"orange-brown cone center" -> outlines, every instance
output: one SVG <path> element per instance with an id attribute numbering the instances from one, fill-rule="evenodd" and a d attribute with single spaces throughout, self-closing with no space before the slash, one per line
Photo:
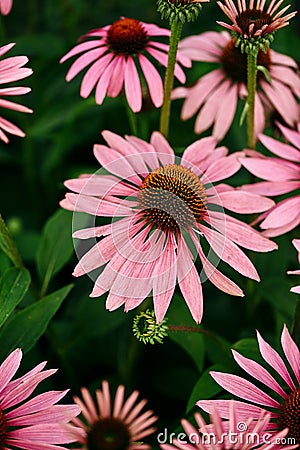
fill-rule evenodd
<path id="1" fill-rule="evenodd" d="M 296 389 L 298 390 L 293 391 L 283 403 L 280 409 L 280 421 L 279 421 L 281 429 L 289 428 L 288 438 L 289 437 L 296 439 L 296 443 L 300 446 L 300 388 Z"/>
<path id="2" fill-rule="evenodd" d="M 107 35 L 107 42 L 109 46 L 112 51 L 118 54 L 130 55 L 138 53 L 145 49 L 148 39 L 148 35 L 141 22 L 135 19 L 128 18 L 124 18 L 117 21 L 112 24 L 109 29 Z"/>
<path id="3" fill-rule="evenodd" d="M 196 222 L 200 222 L 205 212 L 205 207 L 207 199 L 204 187 L 199 178 L 190 170 L 180 165 L 172 164 L 157 169 L 150 173 L 144 180 L 140 188 L 139 195 L 139 203 L 146 220 L 155 227 L 164 230 L 171 230 L 174 232 L 180 229 L 187 229 Z"/>
<path id="4" fill-rule="evenodd" d="M 130 447 L 131 438 L 130 433 L 127 426 L 121 421 L 115 418 L 106 418 L 100 420 L 93 425 L 87 437 L 87 446 L 88 450 L 126 450 Z"/>

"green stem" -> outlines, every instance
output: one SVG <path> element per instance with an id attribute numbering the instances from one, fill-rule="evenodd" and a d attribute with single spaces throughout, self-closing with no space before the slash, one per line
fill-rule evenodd
<path id="1" fill-rule="evenodd" d="M 124 100 L 125 102 L 127 115 L 131 133 L 135 136 L 139 135 L 138 134 L 137 125 L 136 115 L 131 109 L 124 95 Z"/>
<path id="2" fill-rule="evenodd" d="M 161 110 L 160 121 L 160 132 L 166 137 L 168 137 L 169 129 L 170 116 L 171 102 L 171 93 L 173 88 L 174 76 L 174 71 L 175 67 L 178 44 L 181 35 L 182 27 L 182 22 L 173 22 L 171 25 L 171 32 L 169 48 L 167 70 L 166 70 L 164 86 L 164 100 L 163 105 Z"/>
<path id="3" fill-rule="evenodd" d="M 257 55 L 253 55 L 252 53 L 248 53 L 247 58 L 247 81 L 248 97 L 247 128 L 248 144 L 248 148 L 255 149 L 255 141 L 256 143 L 255 134 L 255 98 L 257 78 Z"/>
<path id="4" fill-rule="evenodd" d="M 300 296 L 298 296 L 298 297 L 295 310 L 294 318 L 292 326 L 291 333 L 292 337 L 296 343 L 300 346 Z"/>

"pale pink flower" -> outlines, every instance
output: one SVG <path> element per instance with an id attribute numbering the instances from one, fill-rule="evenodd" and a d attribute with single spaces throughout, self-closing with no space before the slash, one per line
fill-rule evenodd
<path id="1" fill-rule="evenodd" d="M 9 83 L 28 77 L 33 73 L 32 69 L 23 67 L 28 62 L 28 58 L 25 56 L 15 56 L 0 60 L 0 83 L 3 84 Z M 0 89 L 0 107 L 12 110 L 28 113 L 34 112 L 29 108 L 24 106 L 7 100 L 2 97 L 8 96 L 23 95 L 31 91 L 31 89 L 27 87 L 4 87 Z M 8 133 L 22 137 L 26 134 L 19 128 L 6 119 L 0 116 L 0 139 L 8 144 L 9 140 L 5 133 Z M 11 43 L 4 46 L 0 47 L 0 57 L 7 53 L 16 43 Z"/>
<path id="2" fill-rule="evenodd" d="M 125 401 L 124 396 L 125 389 L 123 385 L 118 386 L 112 407 L 112 401 L 108 381 L 103 381 L 102 386 L 102 390 L 96 389 L 96 403 L 93 399 L 89 391 L 85 388 L 81 388 L 82 398 L 74 397 L 74 400 L 82 410 L 82 414 L 85 420 L 84 422 L 77 417 L 72 420 L 73 425 L 68 425 L 69 430 L 81 447 L 88 450 L 99 449 L 146 450 L 150 448 L 150 446 L 140 441 L 155 431 L 155 429 L 152 425 L 158 420 L 151 410 L 142 411 L 147 402 L 145 399 L 138 401 L 139 393 L 136 389 Z"/>
<path id="3" fill-rule="evenodd" d="M 80 413 L 78 406 L 73 404 L 66 405 L 55 404 L 66 395 L 67 391 L 48 391 L 37 395 L 28 400 L 28 398 L 42 381 L 56 372 L 57 369 L 43 370 L 47 362 L 41 363 L 19 378 L 12 380 L 20 364 L 22 357 L 22 353 L 21 349 L 15 349 L 0 366 L 0 448 L 4 450 L 14 449 L 35 450 L 61 450 L 66 449 L 59 444 L 67 444 L 75 441 L 73 435 L 65 428 L 70 420 Z"/>
<path id="4" fill-rule="evenodd" d="M 229 24 L 218 21 L 217 23 L 239 35 L 249 40 L 266 36 L 281 28 L 285 27 L 289 24 L 289 20 L 295 16 L 297 12 L 293 12 L 286 15 L 283 14 L 292 6 L 288 5 L 278 11 L 284 0 L 270 0 L 266 6 L 266 0 L 256 0 L 256 6 L 255 4 L 255 0 L 237 0 L 236 2 L 232 0 L 224 0 L 216 2 L 231 21 L 233 24 Z"/>
<path id="5" fill-rule="evenodd" d="M 83 175 L 77 179 L 65 181 L 65 186 L 77 193 L 67 193 L 61 204 L 63 208 L 99 216 L 115 218 L 110 225 L 78 230 L 73 236 L 80 239 L 94 238 L 94 246 L 81 258 L 73 273 L 77 277 L 101 267 L 105 268 L 95 281 L 91 297 L 98 297 L 110 290 L 105 306 L 111 311 L 125 304 L 125 312 L 136 307 L 152 292 L 156 318 L 159 323 L 164 317 L 172 298 L 177 280 L 182 293 L 195 321 L 201 322 L 203 305 L 201 281 L 194 264 L 194 260 L 198 254 L 203 266 L 202 282 L 205 276 L 220 289 L 232 295 L 243 296 L 240 288 L 216 269 L 216 257 L 223 260 L 244 276 L 259 280 L 257 272 L 252 263 L 237 245 L 260 252 L 275 250 L 277 246 L 248 225 L 225 213 L 222 208 L 238 213 L 252 213 L 269 209 L 273 203 L 270 199 L 237 190 L 218 182 L 236 173 L 240 169 L 239 152 L 228 156 L 226 147 L 215 148 L 217 141 L 212 137 L 201 139 L 190 145 L 183 154 L 181 160 L 175 157 L 174 152 L 164 137 L 158 131 L 152 134 L 150 144 L 134 136 L 128 136 L 124 139 L 108 130 L 101 133 L 109 145 L 94 145 L 94 154 L 98 161 L 110 175 Z M 205 255 L 201 241 L 207 241 L 210 250 Z M 98 243 L 95 238 L 104 237 Z"/>
<path id="6" fill-rule="evenodd" d="M 257 332 L 258 343 L 261 356 L 272 369 L 274 374 L 278 375 L 285 384 L 284 388 L 280 385 L 268 370 L 258 363 L 241 355 L 236 351 L 232 349 L 233 357 L 243 370 L 261 384 L 267 387 L 268 394 L 251 382 L 239 376 L 227 373 L 215 372 L 209 372 L 215 381 L 226 390 L 232 394 L 247 401 L 247 403 L 239 401 L 236 404 L 236 413 L 240 420 L 246 421 L 249 417 L 259 419 L 262 413 L 270 412 L 271 421 L 264 429 L 272 434 L 286 428 L 289 429 L 288 437 L 296 439 L 298 446 L 300 442 L 300 353 L 298 347 L 291 337 L 285 325 L 281 337 L 282 348 L 288 364 L 282 358 Z M 217 410 L 221 417 L 229 420 L 230 414 L 230 400 L 201 400 L 196 404 L 201 408 L 210 413 Z"/>
<path id="7" fill-rule="evenodd" d="M 300 239 L 293 239 L 292 242 L 298 253 L 298 261 L 300 265 Z M 300 285 L 293 287 L 290 291 L 295 293 L 300 294 Z M 300 275 L 300 270 L 296 270 L 294 271 L 288 271 L 287 274 Z"/>
<path id="8" fill-rule="evenodd" d="M 72 65 L 67 73 L 66 80 L 70 81 L 81 71 L 90 65 L 82 80 L 80 94 L 84 98 L 88 97 L 95 87 L 95 98 L 97 104 L 102 104 L 105 96 L 114 97 L 118 96 L 124 86 L 126 97 L 130 108 L 135 112 L 140 111 L 142 106 L 142 90 L 139 72 L 143 74 L 142 82 L 146 81 L 151 99 L 155 107 L 160 107 L 163 102 L 163 84 L 161 76 L 151 60 L 155 60 L 163 66 L 167 67 L 169 45 L 152 39 L 161 36 L 170 36 L 170 31 L 153 24 L 149 24 L 130 18 L 122 18 L 112 24 L 98 29 L 93 30 L 80 38 L 80 42 L 88 38 L 93 38 L 77 45 L 60 60 L 60 63 L 78 54 L 83 53 Z M 185 83 L 185 75 L 178 62 L 187 67 L 191 66 L 189 59 L 178 53 L 175 68 L 175 76 L 180 82 Z"/>
<path id="9" fill-rule="evenodd" d="M 277 157 L 268 157 L 256 152 L 249 152 L 250 156 L 241 158 L 242 165 L 254 175 L 267 181 L 243 186 L 242 189 L 253 193 L 258 193 L 262 195 L 273 196 L 290 193 L 294 193 L 300 186 L 300 122 L 298 125 L 298 131 L 290 129 L 279 124 L 278 125 L 285 139 L 291 143 L 290 145 L 268 136 L 261 134 L 259 137 L 260 142 Z M 262 221 L 260 226 L 264 231 L 264 235 L 271 237 L 277 236 L 286 233 L 299 225 L 300 221 L 300 195 L 293 195 L 281 201 L 272 208 L 267 213 L 260 215 L 256 222 Z"/>
<path id="10" fill-rule="evenodd" d="M 288 445 L 284 439 L 288 432 L 287 428 L 272 435 L 267 434 L 266 431 L 270 422 L 270 414 L 262 413 L 258 419 L 254 419 L 250 416 L 242 421 L 239 415 L 238 402 L 231 400 L 229 403 L 229 420 L 223 420 L 218 410 L 214 410 L 210 415 L 210 423 L 208 426 L 204 419 L 199 413 L 195 413 L 196 429 L 188 420 L 182 419 L 181 423 L 185 433 L 177 433 L 178 438 L 174 439 L 171 445 L 167 443 L 160 445 L 162 450 L 227 450 L 231 449 L 238 450 L 249 450 L 255 447 L 257 450 L 282 449 L 286 450 L 296 448 L 298 445 Z"/>
<path id="11" fill-rule="evenodd" d="M 201 77 L 192 87 L 179 87 L 174 90 L 172 95 L 173 99 L 181 98 L 185 99 L 181 113 L 181 119 L 186 120 L 197 114 L 195 125 L 195 133 L 201 133 L 213 125 L 212 134 L 220 140 L 224 137 L 231 125 L 235 115 L 239 98 L 245 100 L 247 96 L 247 55 L 241 53 L 239 49 L 235 47 L 235 40 L 227 31 L 219 32 L 209 31 L 196 36 L 187 37 L 180 42 L 179 48 L 182 53 L 193 61 L 201 61 L 219 64 L 217 68 Z M 273 112 L 277 113 L 293 128 L 300 119 L 299 106 L 297 101 L 300 97 L 300 78 L 297 72 L 298 67 L 296 62 L 291 58 L 268 48 L 265 54 L 261 49 L 258 54 L 258 65 L 266 67 L 273 82 L 268 82 L 263 73 L 258 70 L 258 81 L 255 102 L 255 131 L 256 135 L 264 130 L 267 115 Z"/>
<path id="12" fill-rule="evenodd" d="M 10 12 L 12 7 L 13 1 L 14 0 L 0 0 L 0 13 L 3 15 L 8 15 Z"/>

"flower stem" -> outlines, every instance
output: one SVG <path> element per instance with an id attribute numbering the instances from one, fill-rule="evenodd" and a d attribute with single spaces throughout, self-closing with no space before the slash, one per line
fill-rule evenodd
<path id="1" fill-rule="evenodd" d="M 250 51 L 247 56 L 247 83 L 248 97 L 247 126 L 248 148 L 255 149 L 255 144 L 256 140 L 255 135 L 255 98 L 257 78 L 257 54 L 252 54 Z"/>
<path id="2" fill-rule="evenodd" d="M 137 123 L 136 119 L 136 115 L 131 109 L 126 99 L 127 98 L 124 98 L 128 120 L 130 128 L 130 132 L 135 136 L 138 136 Z"/>
<path id="3" fill-rule="evenodd" d="M 168 59 L 168 63 L 165 76 L 164 87 L 164 100 L 161 111 L 160 120 L 160 132 L 166 137 L 168 137 L 169 129 L 170 116 L 171 102 L 171 93 L 173 88 L 174 76 L 174 71 L 175 67 L 178 44 L 181 35 L 182 27 L 182 23 L 174 21 L 171 25 L 171 32 L 169 48 Z"/>

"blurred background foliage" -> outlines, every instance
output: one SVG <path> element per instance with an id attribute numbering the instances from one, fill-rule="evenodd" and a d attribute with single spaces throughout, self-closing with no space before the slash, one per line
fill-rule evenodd
<path id="1" fill-rule="evenodd" d="M 0 142 L 1 182 L 1 212 L 11 235 L 31 276 L 26 271 L 16 272 L 11 261 L 3 252 L 0 256 L 1 288 L 2 297 L 16 279 L 20 281 L 17 292 L 13 290 L 14 310 L 4 317 L 0 335 L 1 359 L 17 344 L 28 351 L 23 370 L 44 359 L 49 360 L 49 366 L 61 368 L 55 382 L 59 388 L 72 387 L 72 393 L 78 393 L 80 386 L 99 387 L 102 379 L 109 379 L 115 387 L 121 381 L 130 389 L 139 388 L 160 417 L 160 426 L 177 426 L 181 417 L 192 412 L 196 401 L 201 398 L 209 398 L 221 392 L 207 372 L 211 367 L 234 372 L 238 370 L 231 357 L 230 349 L 233 345 L 247 356 L 257 355 L 255 327 L 274 345 L 278 346 L 283 322 L 291 325 L 297 296 L 288 291 L 295 283 L 295 278 L 286 276 L 286 271 L 297 268 L 297 254 L 291 243 L 296 231 L 276 239 L 280 250 L 271 254 L 251 254 L 262 280 L 260 284 L 247 280 L 226 266 L 225 273 L 240 285 L 247 295 L 244 299 L 231 297 L 219 291 L 208 282 L 204 284 L 204 333 L 171 333 L 163 345 L 146 346 L 135 339 L 131 333 L 132 320 L 136 311 L 126 314 L 120 310 L 110 313 L 105 310 L 105 298 L 92 299 L 88 297 L 93 282 L 87 277 L 74 280 L 71 273 L 77 262 L 71 237 L 72 213 L 58 210 L 58 202 L 65 195 L 64 180 L 98 169 L 92 152 L 93 144 L 102 142 L 101 131 L 106 128 L 122 135 L 130 131 L 122 99 L 106 99 L 102 106 L 95 105 L 93 96 L 85 100 L 79 96 L 81 74 L 68 84 L 64 79 L 70 63 L 59 64 L 60 58 L 74 46 L 79 36 L 92 29 L 112 23 L 122 15 L 168 27 L 167 23 L 161 23 L 154 0 L 112 0 L 108 2 L 91 0 L 15 0 L 10 16 L 1 17 L 0 38 L 2 44 L 17 42 L 10 55 L 28 55 L 34 74 L 16 85 L 28 85 L 33 91 L 20 100 L 35 111 L 32 115 L 4 111 L 27 133 L 25 140 L 12 136 L 9 145 Z M 182 101 L 178 100 L 172 106 L 170 141 L 180 154 L 183 148 L 198 138 L 193 132 L 194 118 L 184 124 L 179 119 Z M 225 19 L 215 0 L 205 5 L 198 21 L 184 26 L 183 36 L 210 30 L 222 30 L 215 22 Z M 273 49 L 289 55 L 299 62 L 299 14 L 289 26 L 277 33 Z M 145 98 L 143 111 L 138 114 L 139 136 L 147 140 L 153 130 L 158 128 L 159 114 Z M 195 325 L 178 290 L 167 315 L 169 324 Z M 238 127 L 238 116 L 223 143 L 232 151 L 241 150 L 246 144 L 245 129 Z M 198 63 L 187 73 L 188 85 L 210 69 L 211 65 Z M 231 181 L 236 185 L 249 182 L 249 175 L 242 171 Z M 36 306 L 40 297 L 44 303 Z M 291 9 L 298 7 L 294 1 Z"/>

